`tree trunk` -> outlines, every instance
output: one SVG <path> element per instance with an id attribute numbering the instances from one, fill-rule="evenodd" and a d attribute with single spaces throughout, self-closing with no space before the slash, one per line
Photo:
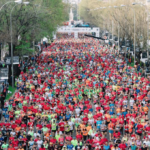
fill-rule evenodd
<path id="1" fill-rule="evenodd" d="M 0 43 L 0 62 L 1 60 L 1 59 L 2 55 L 1 57 L 2 47 Z"/>
<path id="2" fill-rule="evenodd" d="M 9 47 L 9 57 L 11 57 L 11 43 L 8 43 Z M 13 56 L 14 54 L 14 53 L 16 45 L 13 45 Z"/>
<path id="3" fill-rule="evenodd" d="M 16 65 L 13 65 L 14 74 L 13 72 L 14 77 L 17 76 L 19 76 L 20 72 L 20 68 L 19 70 L 17 63 Z M 9 84 L 11 85 L 12 84 L 11 81 L 11 77 L 12 73 L 11 68 L 11 63 L 9 66 Z M 9 57 L 11 57 L 11 43 L 7 43 L 9 44 Z M 13 47 L 13 55 L 14 57 L 15 46 L 14 44 Z"/>

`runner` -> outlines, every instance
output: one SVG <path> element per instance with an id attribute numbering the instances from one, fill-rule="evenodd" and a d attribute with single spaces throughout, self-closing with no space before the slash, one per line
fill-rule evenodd
<path id="1" fill-rule="evenodd" d="M 145 77 L 138 73 L 136 69 L 127 65 L 124 56 L 119 55 L 106 46 L 104 46 L 97 40 L 89 38 L 76 39 L 70 38 L 65 35 L 65 38 L 56 39 L 51 45 L 44 49 L 39 55 L 35 56 L 35 63 L 30 57 L 27 65 L 27 71 L 21 73 L 17 81 L 17 91 L 4 105 L 2 109 L 2 119 L 0 123 L 1 130 L 0 133 L 0 137 L 1 149 L 37 149 L 42 150 L 46 149 L 51 150 L 57 149 L 68 150 L 96 150 L 101 149 L 106 150 L 133 149 L 149 149 L 150 131 L 150 123 L 148 115 L 149 109 L 150 81 L 148 77 Z"/>

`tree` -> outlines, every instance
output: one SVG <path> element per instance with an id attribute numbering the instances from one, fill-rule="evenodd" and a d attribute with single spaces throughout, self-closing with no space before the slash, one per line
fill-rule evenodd
<path id="1" fill-rule="evenodd" d="M 30 4 L 28 5 L 10 3 L 4 6 L 2 10 L 0 12 L 0 42 L 9 44 L 9 57 L 11 54 L 11 49 L 10 28 L 10 14 L 13 7 L 14 7 L 13 11 L 12 12 L 12 25 L 13 49 L 14 55 L 18 55 L 21 56 L 24 54 L 30 54 L 32 53 L 31 46 L 32 41 L 40 41 L 42 37 L 47 37 L 51 38 L 53 37 L 53 33 L 56 31 L 58 26 L 60 25 L 65 21 L 66 17 L 66 9 L 68 6 L 60 0 L 30 0 Z M 7 2 L 9 1 L 6 0 L 0 0 L 0 7 Z M 11 73 L 11 68 L 9 66 L 9 77 Z M 16 70 L 18 70 L 19 69 L 14 69 L 14 75 L 16 74 L 17 76 Z M 14 64 L 14 68 L 18 67 Z"/>
<path id="2" fill-rule="evenodd" d="M 0 25 L 0 41 L 4 41 L 9 44 L 9 48 L 10 46 L 10 14 L 11 10 L 15 5 L 15 7 L 12 13 L 12 19 L 13 39 L 14 53 L 15 51 L 15 47 L 19 44 L 18 39 L 19 38 L 23 41 L 27 40 L 31 42 L 31 41 L 35 40 L 39 41 L 44 36 L 52 38 L 53 34 L 56 30 L 58 26 L 62 24 L 65 20 L 66 16 L 65 10 L 66 8 L 66 4 L 61 1 L 63 0 L 31 0 L 29 5 L 28 6 L 21 4 L 17 5 L 13 3 L 7 4 L 0 12 L 0 18 L 1 16 Z M 1 0 L 0 2 L 0 6 L 1 6 L 8 1 L 6 0 Z"/>
<path id="3" fill-rule="evenodd" d="M 134 36 L 134 11 L 135 13 L 135 20 L 136 24 L 135 25 L 136 41 L 136 45 L 140 46 L 141 38 L 139 37 L 142 37 L 144 47 L 146 50 L 147 40 L 147 23 L 148 25 L 147 18 L 147 12 L 149 9 L 149 7 L 145 8 L 145 6 L 138 5 L 134 6 L 131 4 L 135 1 L 133 0 L 113 0 L 107 3 L 103 1 L 91 0 L 82 0 L 80 4 L 80 14 L 83 20 L 87 22 L 91 22 L 100 27 L 102 31 L 103 30 L 106 29 L 111 32 L 112 32 L 112 22 L 114 27 L 113 31 L 114 35 L 118 35 L 118 24 L 120 27 L 120 36 L 123 40 L 127 39 L 133 42 Z M 125 5 L 125 7 L 121 7 L 121 5 Z M 114 6 L 119 6 L 115 8 Z"/>
<path id="4" fill-rule="evenodd" d="M 15 55 L 19 55 L 20 57 L 24 55 L 29 55 L 34 53 L 34 49 L 31 48 L 31 45 L 29 41 L 26 41 L 20 40 L 19 43 L 20 41 L 19 45 L 16 46 L 16 49 L 14 53 Z"/>

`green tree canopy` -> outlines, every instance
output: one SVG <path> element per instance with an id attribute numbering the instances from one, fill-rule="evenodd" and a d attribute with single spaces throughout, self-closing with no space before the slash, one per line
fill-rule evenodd
<path id="1" fill-rule="evenodd" d="M 13 42 L 14 47 L 19 44 L 21 43 L 18 39 L 22 41 L 26 41 L 27 40 L 31 42 L 32 40 L 39 41 L 43 37 L 47 37 L 47 36 L 51 38 L 53 34 L 56 30 L 58 26 L 62 24 L 65 20 L 67 14 L 66 11 L 67 5 L 60 0 L 30 0 L 30 3 L 27 5 L 22 4 L 10 3 L 4 6 L 2 10 L 0 12 L 0 42 L 5 42 L 9 44 L 10 46 L 10 14 L 13 7 L 15 8 L 12 12 L 12 16 Z M 7 2 L 9 1 L 5 0 L 1 0 L 0 3 L 0 7 Z"/>

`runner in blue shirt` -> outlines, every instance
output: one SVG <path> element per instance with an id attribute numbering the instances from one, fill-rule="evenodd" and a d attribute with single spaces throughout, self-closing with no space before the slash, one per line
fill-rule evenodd
<path id="1" fill-rule="evenodd" d="M 70 150 L 71 150 L 75 147 L 71 144 L 71 142 L 67 145 L 67 149 Z"/>
<path id="2" fill-rule="evenodd" d="M 100 126 L 102 123 L 102 119 L 101 121 L 99 117 L 97 121 L 96 120 L 97 129 L 100 130 Z"/>
<path id="3" fill-rule="evenodd" d="M 107 142 L 106 143 L 103 148 L 105 150 L 109 150 L 110 148 L 110 147 Z"/>

